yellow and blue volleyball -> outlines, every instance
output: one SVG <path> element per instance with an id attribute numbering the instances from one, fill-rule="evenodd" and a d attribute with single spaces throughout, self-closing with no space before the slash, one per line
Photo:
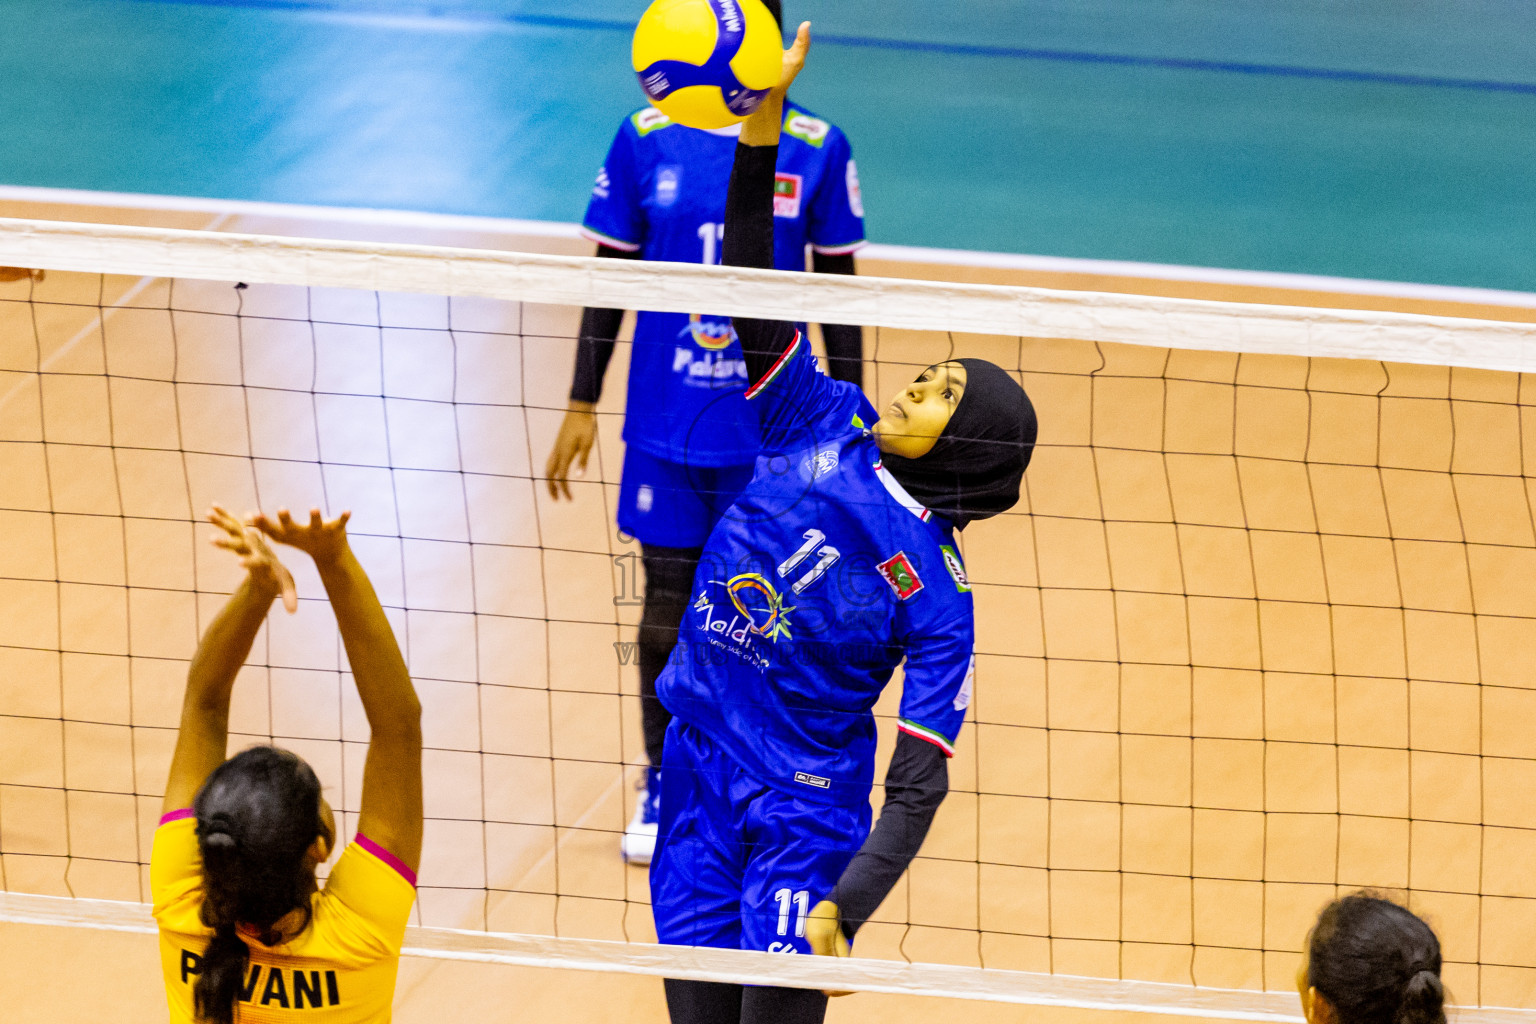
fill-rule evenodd
<path id="1" fill-rule="evenodd" d="M 742 121 L 756 110 L 781 75 L 782 41 L 777 23 L 761 0 L 654 0 L 637 25 L 632 48 L 633 67 L 650 102 L 676 123 L 703 129 L 721 128 Z"/>

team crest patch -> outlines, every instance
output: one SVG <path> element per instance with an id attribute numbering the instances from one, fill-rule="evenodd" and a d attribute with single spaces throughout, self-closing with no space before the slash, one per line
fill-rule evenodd
<path id="1" fill-rule="evenodd" d="M 904 551 L 897 554 L 877 565 L 877 569 L 892 587 L 899 599 L 906 600 L 921 590 L 924 586 Z"/>
<path id="2" fill-rule="evenodd" d="M 775 217 L 788 218 L 796 218 L 800 215 L 803 180 L 801 175 L 780 172 L 775 175 L 773 194 L 773 213 Z"/>
<path id="3" fill-rule="evenodd" d="M 680 167 L 673 165 L 659 167 L 657 174 L 655 186 L 655 203 L 662 208 L 669 207 L 675 203 L 678 197 L 680 182 Z"/>
<path id="4" fill-rule="evenodd" d="M 822 449 L 815 452 L 813 456 L 806 459 L 803 466 L 811 479 L 818 479 L 831 473 L 836 469 L 839 463 L 839 455 L 837 449 Z"/>
<path id="5" fill-rule="evenodd" d="M 962 561 L 953 546 L 941 545 L 941 550 L 946 568 L 954 580 L 957 591 L 964 593 L 970 592 L 971 588 Z"/>

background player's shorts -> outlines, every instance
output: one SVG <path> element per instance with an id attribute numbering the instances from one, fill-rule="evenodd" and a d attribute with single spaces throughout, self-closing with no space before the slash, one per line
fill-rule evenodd
<path id="1" fill-rule="evenodd" d="M 651 896 L 659 941 L 663 943 L 780 952 L 810 953 L 804 932 L 808 911 L 827 896 L 870 831 L 871 811 L 867 800 L 852 808 L 804 801 L 747 775 L 707 735 L 675 718 L 668 729 L 662 768 L 659 835 L 650 870 Z"/>
<path id="2" fill-rule="evenodd" d="M 752 479 L 753 465 L 706 468 L 694 467 L 657 458 L 628 445 L 625 453 L 617 517 L 619 529 L 646 544 L 664 547 L 701 548 L 718 520 Z"/>

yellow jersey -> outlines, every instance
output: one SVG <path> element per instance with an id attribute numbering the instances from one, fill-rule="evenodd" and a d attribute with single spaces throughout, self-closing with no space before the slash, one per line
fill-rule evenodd
<path id="1" fill-rule="evenodd" d="M 242 932 L 250 951 L 250 961 L 234 1019 L 243 1024 L 379 1024 L 390 1021 L 400 950 L 415 895 L 415 875 L 397 858 L 359 833 L 335 864 L 323 889 L 312 896 L 309 927 L 291 941 L 270 948 Z M 192 810 L 167 813 L 155 834 L 151 860 L 151 889 L 171 1024 L 196 1024 L 193 989 L 212 930 L 200 921 L 203 894 L 202 865 Z"/>

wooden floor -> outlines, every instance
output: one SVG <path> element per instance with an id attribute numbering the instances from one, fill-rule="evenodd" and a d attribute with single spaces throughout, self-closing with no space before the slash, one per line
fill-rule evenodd
<path id="1" fill-rule="evenodd" d="M 964 534 L 978 617 L 977 699 L 951 768 L 952 790 L 920 860 L 860 937 L 860 955 L 1240 988 L 1287 988 L 1309 920 L 1335 892 L 1365 885 L 1404 892 L 1442 931 L 1455 995 L 1485 1005 L 1536 1006 L 1535 813 L 1521 797 L 1536 770 L 1528 660 L 1536 646 L 1535 545 L 1525 434 L 1531 381 L 1490 372 L 967 337 L 958 346 L 1022 371 L 1043 425 L 1023 507 Z M 480 302 L 448 304 L 440 299 L 50 274 L 41 284 L 0 284 L 0 785 L 0 886 L 11 891 L 147 900 L 147 858 L 185 673 L 198 634 L 238 576 L 192 522 L 206 505 L 354 508 L 354 541 L 393 616 L 426 709 L 429 824 L 417 916 L 421 925 L 653 941 L 645 874 L 616 855 L 641 754 L 635 669 L 616 646 L 634 639 L 633 544 L 614 531 L 626 350 L 609 373 L 599 448 L 572 505 L 553 505 L 537 482 L 563 409 L 578 310 Z M 351 831 L 366 732 L 317 579 L 299 558 L 300 615 L 275 614 L 236 690 L 235 744 L 273 738 L 311 759 Z M 153 1018 L 163 1003 L 150 939 L 56 928 L 0 926 L 0 1000 L 27 1019 Z M 546 1009 L 583 1021 L 663 1021 L 659 984 L 643 978 L 408 961 L 396 1001 L 401 1021 Z M 584 253 L 578 240 L 267 215 L 9 205 L 1 215 Z M 870 261 L 864 272 L 1529 319 L 1536 311 L 1403 300 Z M 952 1011 L 977 1021 L 1023 1019 L 1019 1008 L 860 996 L 836 1004 L 831 1020 L 895 1022 Z M 944 336 L 881 330 L 871 390 L 883 396 L 949 350 Z M 897 689 L 881 702 L 883 753 Z M 1028 1010 L 1080 1024 L 1096 1014 Z"/>

